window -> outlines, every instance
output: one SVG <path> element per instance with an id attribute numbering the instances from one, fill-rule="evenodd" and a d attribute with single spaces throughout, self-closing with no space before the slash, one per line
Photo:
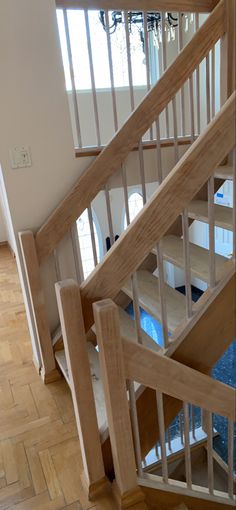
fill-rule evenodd
<path id="1" fill-rule="evenodd" d="M 77 228 L 79 240 L 81 255 L 84 276 L 85 280 L 93 270 L 95 266 L 94 261 L 93 250 L 91 236 L 88 213 L 86 209 L 77 221 Z M 99 234 L 98 229 L 94 220 L 93 221 L 93 226 L 98 262 L 100 261 L 100 255 L 101 257 L 99 242 Z"/>
<path id="2" fill-rule="evenodd" d="M 129 206 L 130 223 L 132 221 L 143 207 L 143 198 L 141 194 L 137 192 L 132 192 L 134 193 L 130 194 L 128 202 Z M 127 220 L 126 215 L 125 213 L 124 220 L 124 228 L 127 228 Z"/>
<path id="3" fill-rule="evenodd" d="M 91 89 L 91 81 L 85 21 L 84 10 L 67 10 L 74 72 L 75 78 L 75 85 L 77 90 L 87 90 Z M 111 87 L 106 33 L 99 18 L 99 11 L 93 10 L 89 12 L 89 20 L 95 80 L 96 89 L 106 89 Z M 115 32 L 110 36 L 111 44 L 115 87 L 129 87 L 126 41 L 124 22 L 117 27 Z M 131 53 L 133 86 L 146 86 L 147 81 L 145 55 L 143 51 L 143 46 L 137 26 L 132 26 L 130 37 L 130 49 Z M 65 29 L 63 15 L 63 10 L 57 9 L 57 16 L 64 68 L 65 72 L 66 86 L 68 91 L 72 89 L 70 74 Z M 150 73 L 152 83 L 157 80 L 158 68 L 158 50 L 153 44 L 153 37 L 151 33 L 149 35 L 149 48 L 151 67 Z M 112 20 L 110 22 L 112 26 Z"/>

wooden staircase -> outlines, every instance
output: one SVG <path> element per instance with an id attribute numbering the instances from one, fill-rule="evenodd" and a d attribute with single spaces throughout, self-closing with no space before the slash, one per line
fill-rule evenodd
<path id="1" fill-rule="evenodd" d="M 211 387 L 223 395 L 224 386 L 211 380 L 209 372 L 235 338 L 235 291 L 236 285 L 235 262 L 235 134 L 234 134 L 236 98 L 234 88 L 229 86 L 220 111 L 213 119 L 208 118 L 208 126 L 198 137 L 192 136 L 192 144 L 182 158 L 178 158 L 178 137 L 174 134 L 175 166 L 165 179 L 159 166 L 159 180 L 157 190 L 148 201 L 145 197 L 143 209 L 127 228 L 87 279 L 82 281 L 80 270 L 81 262 L 75 221 L 87 207 L 93 248 L 96 253 L 91 211 L 92 202 L 105 186 L 108 222 L 112 226 L 111 205 L 109 201 L 109 180 L 120 170 L 126 200 L 128 195 L 123 166 L 129 153 L 137 146 L 142 163 L 142 138 L 154 121 L 158 124 L 160 116 L 186 85 L 192 77 L 204 60 L 208 59 L 213 47 L 228 32 L 234 9 L 231 0 L 221 0 L 205 22 L 107 146 L 88 168 L 65 198 L 35 235 L 31 232 L 20 233 L 20 239 L 42 361 L 41 374 L 45 382 L 51 382 L 63 374 L 71 389 L 82 449 L 88 495 L 94 502 L 109 485 L 105 476 L 117 478 L 114 492 L 120 508 L 175 509 L 177 503 L 191 510 L 201 501 L 201 508 L 223 508 L 232 506 L 232 480 L 229 481 L 229 494 L 214 494 L 214 487 L 207 492 L 193 487 L 188 480 L 178 486 L 177 492 L 168 487 L 168 478 L 158 482 L 158 489 L 142 482 L 139 469 L 138 484 L 135 463 L 139 455 L 142 460 L 158 441 L 163 442 L 163 434 L 187 401 L 205 408 L 198 392 L 203 380 L 205 391 Z M 61 325 L 52 341 L 44 296 L 52 296 L 55 281 L 62 279 L 57 258 L 64 242 L 63 258 L 72 262 L 66 277 L 76 274 L 79 285 L 67 280 L 56 286 Z M 113 387 L 114 398 L 119 402 L 118 411 L 113 408 L 109 383 L 104 374 L 112 376 L 105 347 L 117 324 L 114 345 L 118 337 L 117 351 L 120 355 L 118 366 L 114 363 L 114 374 L 119 366 L 121 371 Z M 135 456 L 132 447 L 132 430 L 126 438 L 126 452 L 121 442 L 116 443 L 116 427 L 119 422 L 125 439 L 126 435 L 125 423 L 130 430 L 125 375 L 134 385 L 133 398 L 130 392 L 129 404 L 134 413 L 132 425 L 136 443 Z M 214 226 L 233 232 L 233 248 L 229 258 L 215 253 Z M 162 325 L 163 345 L 157 344 L 144 330 L 140 321 L 140 307 Z M 189 227 L 196 220 L 209 225 L 209 250 L 189 241 Z M 183 270 L 185 277 L 185 296 L 169 285 L 165 278 L 165 261 Z M 99 306 L 93 303 L 112 298 L 119 306 L 104 334 L 99 321 Z M 233 181 L 234 197 L 234 208 L 214 204 L 214 194 L 226 180 Z M 207 289 L 196 303 L 192 301 L 191 278 L 198 278 L 207 285 Z M 210 394 L 207 412 L 221 411 L 230 420 L 235 419 L 232 410 L 226 413 L 216 398 L 213 408 Z M 50 268 L 55 265 L 55 275 L 49 290 L 42 277 L 47 262 Z M 163 381 L 155 378 L 164 363 L 171 374 L 169 382 L 164 370 Z M 190 395 L 193 400 L 185 400 L 185 385 L 188 386 L 188 377 L 197 383 L 192 383 Z M 126 311 L 127 305 L 133 302 L 134 322 Z M 143 377 L 142 356 L 151 371 Z M 142 185 L 145 192 L 145 169 L 140 163 Z M 127 370 L 127 359 L 132 353 L 134 361 Z M 161 391 L 163 395 L 157 407 L 157 395 Z M 122 348 L 126 353 L 125 362 L 121 361 Z M 151 375 L 152 363 L 156 364 L 156 373 Z M 157 152 L 161 150 L 157 134 Z M 123 404 L 119 401 L 123 387 Z M 225 387 L 225 395 L 233 394 Z M 94 323 L 94 309 L 98 318 Z M 178 391 L 174 388 L 179 380 Z M 207 437 L 211 436 L 208 428 Z"/>

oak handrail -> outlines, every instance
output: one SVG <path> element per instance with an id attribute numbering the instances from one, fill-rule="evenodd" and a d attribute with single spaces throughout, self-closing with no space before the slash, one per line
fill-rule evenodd
<path id="1" fill-rule="evenodd" d="M 105 146 L 106 145 L 102 146 L 93 146 L 89 147 L 77 148 L 75 150 L 75 154 L 76 158 L 84 157 L 97 156 L 104 150 Z M 175 143 L 172 137 L 168 139 L 162 139 L 160 140 L 160 144 L 161 148 L 174 147 Z M 183 137 L 178 137 L 177 145 L 182 146 L 191 145 L 192 141 L 190 136 L 187 136 Z M 143 150 L 156 150 L 156 142 L 154 141 L 143 141 Z M 133 147 L 132 151 L 138 151 L 139 149 L 138 145 L 137 145 Z"/>
<path id="2" fill-rule="evenodd" d="M 95 269 L 86 281 L 81 285 L 81 292 L 85 324 L 89 330 L 93 322 L 93 317 L 91 304 L 99 299 L 114 298 L 118 293 L 126 281 L 138 268 L 142 262 L 164 235 L 177 218 L 213 173 L 215 169 L 235 145 L 235 127 L 236 93 L 235 91 L 227 101 L 216 116 L 177 164 L 134 220 L 113 246 L 103 260 Z"/>
<path id="3" fill-rule="evenodd" d="M 117 171 L 132 149 L 184 84 L 208 53 L 212 47 L 225 32 L 225 17 L 224 0 L 221 0 L 212 13 L 191 40 L 165 72 L 158 82 L 147 94 L 140 104 L 102 152 L 77 181 L 72 189 L 36 234 L 36 243 L 38 258 L 40 263 L 51 254 L 59 242 L 65 235 L 85 209 L 89 206 L 98 193 L 102 190 L 110 177 Z"/>
<path id="4" fill-rule="evenodd" d="M 211 377 L 189 367 L 172 359 L 154 352 L 147 348 L 139 344 L 131 342 L 122 338 L 124 360 L 127 379 L 135 381 L 145 386 L 161 392 L 174 398 L 190 403 L 214 413 L 232 420 L 236 420 L 235 397 L 235 390 L 234 388 L 215 380 Z"/>
<path id="5" fill-rule="evenodd" d="M 163 11 L 186 12 L 199 12 L 203 13 L 212 11 L 216 4 L 220 0 L 56 0 L 56 4 L 57 8 L 78 9 L 118 10 L 149 11 Z"/>
<path id="6" fill-rule="evenodd" d="M 93 304 L 94 317 L 97 331 L 100 357 L 103 367 L 103 375 L 105 380 L 105 367 L 115 370 L 119 362 L 118 359 L 122 358 L 123 369 L 117 372 L 116 386 L 121 385 L 124 390 L 125 380 L 134 381 L 142 385 L 181 401 L 190 403 L 201 408 L 234 421 L 236 420 L 235 393 L 234 388 L 179 362 L 155 352 L 144 346 L 121 337 L 120 333 L 119 314 L 117 305 L 110 299 L 106 299 Z M 123 377 L 124 381 L 118 381 Z"/>

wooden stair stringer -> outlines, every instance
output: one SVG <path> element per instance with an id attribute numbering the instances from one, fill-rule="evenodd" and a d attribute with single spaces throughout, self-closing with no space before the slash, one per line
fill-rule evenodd
<path id="1" fill-rule="evenodd" d="M 236 337 L 236 273 L 234 273 L 222 289 L 208 305 L 205 311 L 199 319 L 181 340 L 180 344 L 176 345 L 172 353 L 169 353 L 171 358 L 199 371 L 205 374 L 209 375 L 216 362 L 221 358 L 225 351 Z M 152 389 L 146 388 L 140 388 L 137 397 L 137 408 L 142 456 L 145 457 L 158 441 L 159 437 L 156 400 L 156 394 Z M 168 427 L 182 408 L 182 402 L 166 395 L 164 397 L 165 421 L 165 426 Z M 109 437 L 103 444 L 103 453 L 107 474 L 111 473 L 112 469 Z"/>
<path id="2" fill-rule="evenodd" d="M 229 510 L 235 508 L 234 502 L 231 501 L 232 504 L 228 503 L 218 502 L 216 500 L 212 501 L 204 498 L 204 493 L 202 498 L 188 495 L 174 491 L 173 492 L 169 490 L 167 491 L 159 489 L 158 490 L 151 487 L 145 487 L 142 485 L 140 486 L 146 497 L 146 502 L 149 510 L 200 510 Z"/>

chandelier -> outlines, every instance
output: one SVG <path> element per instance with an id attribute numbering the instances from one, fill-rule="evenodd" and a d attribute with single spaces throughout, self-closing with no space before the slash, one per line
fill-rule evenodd
<path id="1" fill-rule="evenodd" d="M 159 48 L 160 44 L 162 44 L 162 13 L 158 12 L 148 12 L 146 16 L 147 26 L 147 31 L 153 33 L 154 44 Z M 116 31 L 118 26 L 124 23 L 124 17 L 121 11 L 112 11 L 109 25 L 107 25 L 104 11 L 100 9 L 99 18 L 105 31 L 112 35 Z M 178 28 L 179 22 L 177 15 L 167 11 L 164 15 L 164 29 L 167 34 L 167 42 L 174 41 L 176 37 L 176 29 Z M 145 39 L 144 30 L 144 16 L 143 12 L 128 12 L 128 22 L 129 32 L 132 32 L 132 27 L 136 26 L 139 32 L 141 41 L 144 49 L 144 43 Z M 182 14 L 184 18 L 184 29 L 186 33 L 189 28 L 189 24 L 193 23 L 194 15 Z"/>

